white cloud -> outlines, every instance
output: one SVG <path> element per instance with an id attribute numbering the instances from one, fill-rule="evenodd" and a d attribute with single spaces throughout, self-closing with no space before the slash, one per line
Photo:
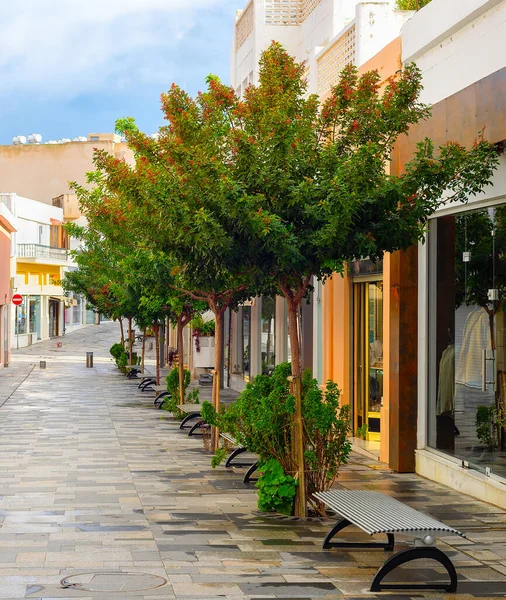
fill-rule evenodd
<path id="1" fill-rule="evenodd" d="M 199 10 L 223 3 L 219 0 L 0 0 L 0 95 L 35 94 L 40 98 L 71 98 L 85 92 L 105 91 L 109 85 L 113 90 L 133 82 L 139 85 L 146 83 L 167 83 L 166 65 L 177 59 L 177 45 L 194 24 Z"/>

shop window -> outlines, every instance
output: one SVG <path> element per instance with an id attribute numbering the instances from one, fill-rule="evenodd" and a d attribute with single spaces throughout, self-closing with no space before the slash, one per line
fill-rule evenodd
<path id="1" fill-rule="evenodd" d="M 19 335 L 28 334 L 28 298 L 25 296 L 23 296 L 23 303 L 15 308 L 15 334 Z"/>
<path id="2" fill-rule="evenodd" d="M 29 332 L 36 335 L 37 339 L 40 340 L 41 338 L 41 296 L 30 296 L 29 301 Z"/>
<path id="3" fill-rule="evenodd" d="M 429 372 L 428 445 L 465 461 L 467 465 L 482 471 L 490 471 L 506 477 L 505 393 L 506 387 L 506 232 L 506 205 L 442 217 L 432 221 L 429 234 L 429 264 L 430 288 L 429 325 L 430 329 Z"/>
<path id="4" fill-rule="evenodd" d="M 275 314 L 276 304 L 274 298 L 262 297 L 261 303 L 262 309 L 262 329 L 261 334 L 262 338 L 261 342 L 262 374 L 271 374 L 275 365 Z"/>

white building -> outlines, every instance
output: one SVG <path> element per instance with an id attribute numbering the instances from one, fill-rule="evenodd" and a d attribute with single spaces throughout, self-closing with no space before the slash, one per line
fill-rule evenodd
<path id="1" fill-rule="evenodd" d="M 402 25 L 411 13 L 394 10 L 395 0 L 364 2 L 357 0 L 250 0 L 243 10 L 237 11 L 231 55 L 231 84 L 240 96 L 248 84 L 258 82 L 258 63 L 261 54 L 273 40 L 280 42 L 299 62 L 305 61 L 307 66 L 308 92 L 323 95 L 337 82 L 340 70 L 347 64 L 362 65 L 391 41 L 399 36 Z"/>
<path id="2" fill-rule="evenodd" d="M 86 312 L 85 305 L 81 298 L 65 298 L 61 282 L 65 269 L 73 268 L 68 255 L 69 242 L 68 237 L 62 229 L 64 217 L 63 209 L 14 194 L 0 194 L 1 202 L 6 205 L 13 214 L 16 231 L 11 237 L 11 251 L 13 258 L 11 269 L 13 275 L 13 292 L 23 295 L 23 302 L 19 307 L 11 309 L 11 348 L 26 347 L 37 342 L 62 335 L 67 329 L 81 327 L 86 324 Z"/>

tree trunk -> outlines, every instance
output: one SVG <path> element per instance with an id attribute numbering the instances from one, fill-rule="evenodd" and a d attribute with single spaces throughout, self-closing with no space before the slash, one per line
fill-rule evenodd
<path id="1" fill-rule="evenodd" d="M 130 366 L 132 363 L 133 346 L 132 333 L 132 318 L 128 318 L 128 332 L 129 352 L 129 360 Z"/>
<path id="2" fill-rule="evenodd" d="M 117 319 L 119 320 L 121 336 L 121 342 L 124 348 L 125 341 L 123 323 L 122 318 Z"/>
<path id="3" fill-rule="evenodd" d="M 298 302 L 291 298 L 287 298 L 288 314 L 288 330 L 290 341 L 291 352 L 292 374 L 295 377 L 300 377 L 302 374 L 301 347 L 301 342 L 299 334 L 299 321 L 298 317 L 299 307 L 299 302 Z"/>
<path id="4" fill-rule="evenodd" d="M 155 336 L 155 353 L 156 359 L 155 357 L 156 363 L 156 385 L 160 385 L 160 365 L 159 360 L 160 356 L 159 339 L 159 326 L 158 322 L 153 324 L 153 329 Z"/>
<path id="5" fill-rule="evenodd" d="M 178 361 L 179 381 L 180 403 L 184 404 L 185 400 L 184 379 L 184 360 L 183 362 L 184 351 L 183 332 L 184 326 L 183 321 L 183 317 L 179 317 L 177 323 L 177 345 Z"/>
<path id="6" fill-rule="evenodd" d="M 146 337 L 146 333 L 147 329 L 146 326 L 143 330 L 143 334 L 142 351 L 141 367 L 142 373 L 144 373 L 145 361 L 145 355 Z"/>
<path id="7" fill-rule="evenodd" d="M 220 307 L 221 308 L 214 307 L 215 323 L 215 363 L 213 379 L 213 393 L 212 398 L 213 406 L 218 413 L 220 409 L 220 398 L 221 376 L 222 365 L 223 345 L 223 316 L 226 308 Z M 212 451 L 219 449 L 219 432 L 217 428 L 213 427 L 212 432 L 211 443 Z"/>

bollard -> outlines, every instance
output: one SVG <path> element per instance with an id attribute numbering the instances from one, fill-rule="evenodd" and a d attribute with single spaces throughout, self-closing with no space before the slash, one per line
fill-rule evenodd
<path id="1" fill-rule="evenodd" d="M 41 369 L 45 369 L 46 367 L 46 361 L 41 360 L 39 364 L 40 368 Z"/>
<path id="2" fill-rule="evenodd" d="M 92 368 L 93 366 L 93 352 L 87 352 L 86 355 L 86 367 L 88 368 Z"/>

